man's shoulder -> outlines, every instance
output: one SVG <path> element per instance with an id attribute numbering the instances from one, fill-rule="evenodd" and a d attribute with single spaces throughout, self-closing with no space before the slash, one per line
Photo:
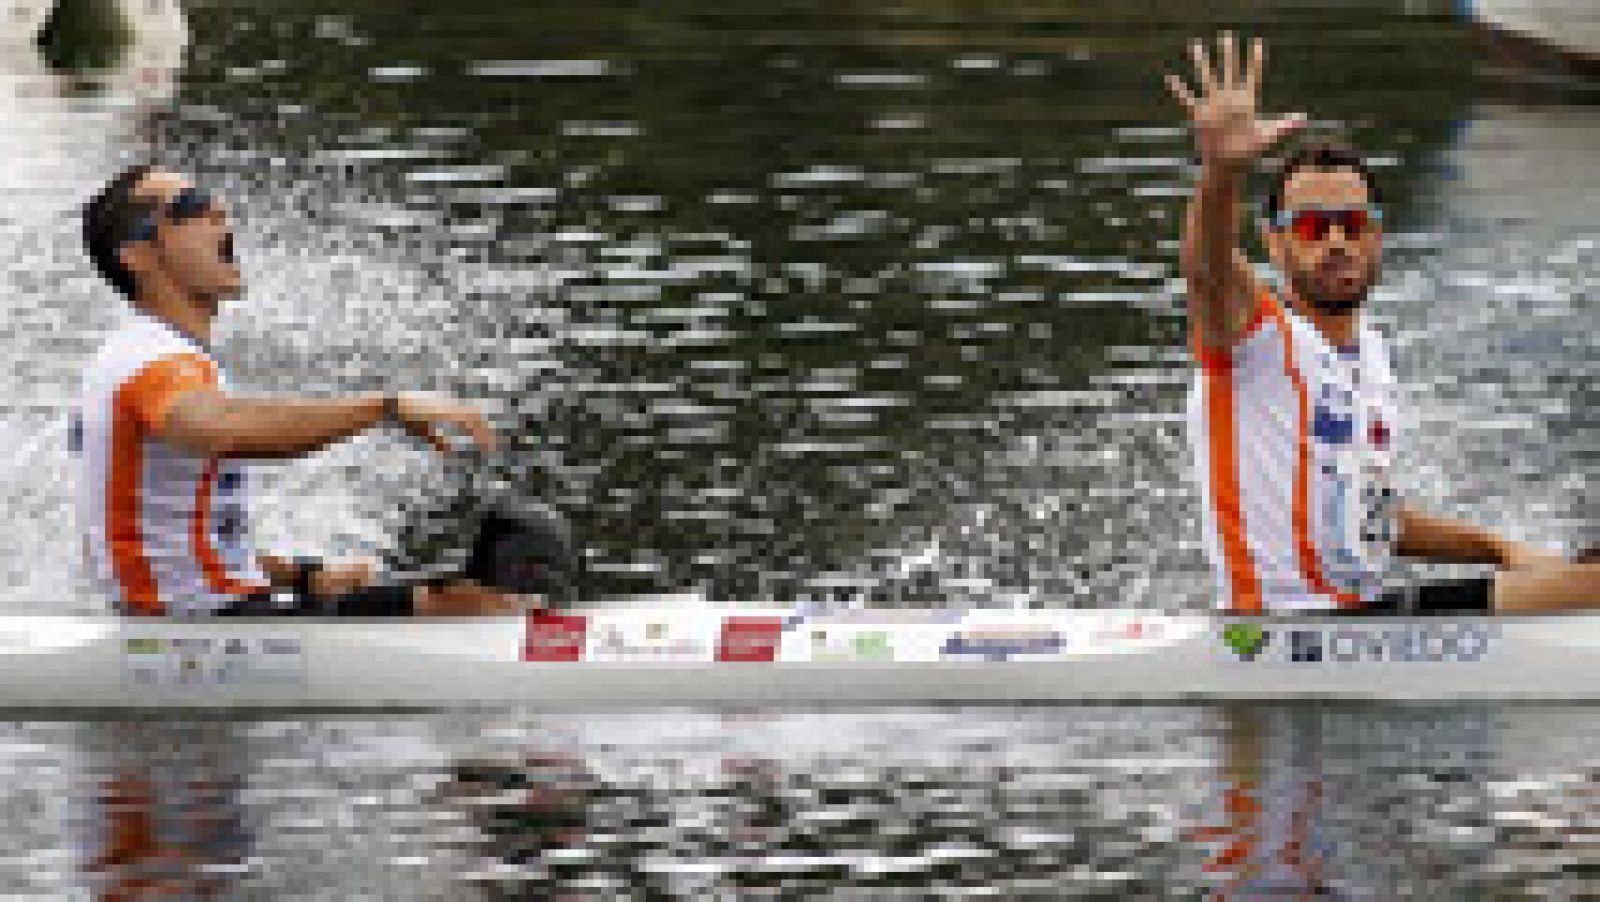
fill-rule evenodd
<path id="1" fill-rule="evenodd" d="M 148 385 L 195 384 L 217 384 L 222 377 L 210 355 L 192 343 L 141 324 L 129 324 L 119 327 L 105 339 L 95 356 L 80 374 L 79 404 L 98 405 L 133 385 L 135 380 Z"/>
<path id="2" fill-rule="evenodd" d="M 1283 308 L 1270 287 L 1260 286 L 1254 296 L 1250 315 L 1242 332 L 1234 341 L 1231 347 L 1225 351 L 1202 346 L 1197 335 L 1191 339 L 1191 352 L 1199 369 L 1208 371 L 1217 370 L 1235 371 L 1260 365 L 1265 357 L 1270 356 L 1281 340 L 1279 336 L 1284 322 L 1281 315 Z"/>
<path id="3" fill-rule="evenodd" d="M 90 363 L 90 368 L 111 369 L 137 368 L 165 357 L 183 356 L 214 366 L 215 361 L 207 350 L 159 321 L 146 317 L 128 317 L 121 321 L 105 336 Z"/>

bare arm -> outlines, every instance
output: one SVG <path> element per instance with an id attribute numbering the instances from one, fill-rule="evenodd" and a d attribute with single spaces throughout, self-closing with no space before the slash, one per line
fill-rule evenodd
<path id="1" fill-rule="evenodd" d="M 311 575 L 309 587 L 312 594 L 319 597 L 327 597 L 342 594 L 372 584 L 378 573 L 378 561 L 368 558 L 354 558 L 341 561 L 319 561 L 319 566 Z M 258 563 L 273 587 L 285 589 L 293 587 L 298 580 L 300 567 L 296 561 L 278 556 L 263 553 L 257 555 Z"/>
<path id="2" fill-rule="evenodd" d="M 1179 76 L 1168 75 L 1168 87 L 1190 115 L 1201 160 L 1201 174 L 1187 212 L 1180 254 L 1180 268 L 1188 284 L 1188 306 L 1195 333 L 1204 347 L 1227 351 L 1239 340 L 1253 315 L 1261 287 L 1241 249 L 1239 195 L 1250 165 L 1266 150 L 1305 123 L 1299 114 L 1268 121 L 1259 115 L 1257 101 L 1265 63 L 1265 44 L 1257 38 L 1245 67 L 1240 66 L 1233 35 L 1225 32 L 1220 39 L 1222 62 L 1214 69 L 1204 43 L 1196 40 L 1191 46 L 1199 92 L 1193 93 Z"/>
<path id="3" fill-rule="evenodd" d="M 384 421 L 384 397 L 376 395 L 350 399 L 255 399 L 231 397 L 215 389 L 197 389 L 178 396 L 154 430 L 159 438 L 191 453 L 208 457 L 236 457 L 262 459 L 294 458 L 329 446 Z M 464 430 L 483 448 L 492 452 L 496 443 L 494 433 L 482 415 L 471 406 L 447 399 L 407 393 L 395 396 L 395 421 L 408 432 L 432 443 L 441 453 L 452 450 L 439 431 L 446 424 Z"/>
<path id="4" fill-rule="evenodd" d="M 272 586 L 280 588 L 290 588 L 294 583 L 299 569 L 293 561 L 282 557 L 262 553 L 257 555 L 258 564 Z"/>
<path id="5" fill-rule="evenodd" d="M 1187 284 L 1188 309 L 1193 329 L 1203 347 L 1230 350 L 1248 325 L 1261 288 L 1240 247 L 1240 217 L 1238 197 L 1243 175 L 1221 166 L 1204 165 L 1188 209 L 1180 254 L 1180 270 Z"/>
<path id="6" fill-rule="evenodd" d="M 1400 507 L 1398 511 L 1399 534 L 1395 549 L 1398 554 L 1443 562 L 1504 564 L 1506 556 L 1506 542 L 1491 532 L 1467 523 L 1426 514 L 1407 507 Z"/>
<path id="7" fill-rule="evenodd" d="M 377 395 L 354 399 L 290 400 L 233 398 L 218 391 L 193 391 L 179 397 L 156 432 L 160 438 L 188 452 L 207 457 L 237 457 L 263 459 L 295 458 L 338 442 L 367 429 L 383 420 L 384 401 Z"/>

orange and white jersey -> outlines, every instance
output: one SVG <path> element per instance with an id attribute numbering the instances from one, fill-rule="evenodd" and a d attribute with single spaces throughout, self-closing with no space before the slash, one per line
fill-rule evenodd
<path id="1" fill-rule="evenodd" d="M 1356 347 L 1338 348 L 1329 343 L 1315 326 L 1264 290 L 1248 332 L 1229 353 L 1195 346 L 1199 361 L 1192 378 L 1186 414 L 1194 465 L 1202 496 L 1203 543 L 1217 579 L 1219 607 L 1240 614 L 1355 607 L 1376 596 L 1395 532 L 1395 499 L 1391 484 L 1391 457 L 1396 424 L 1395 383 L 1386 340 L 1366 323 L 1358 326 Z"/>
<path id="2" fill-rule="evenodd" d="M 201 387 L 226 388 L 222 373 L 205 348 L 169 325 L 137 312 L 104 343 L 84 375 L 72 438 L 79 455 L 79 520 L 89 577 L 120 611 L 132 613 L 210 613 L 239 596 L 268 588 L 249 539 L 246 467 L 238 460 L 197 457 L 157 438 L 154 431 L 179 395 Z"/>

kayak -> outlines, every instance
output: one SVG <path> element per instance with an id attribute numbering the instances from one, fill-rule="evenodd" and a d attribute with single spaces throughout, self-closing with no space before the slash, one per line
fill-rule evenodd
<path id="1" fill-rule="evenodd" d="M 1600 697 L 1600 618 L 1587 614 L 1528 617 L 1388 618 L 1317 617 L 1245 618 L 1132 610 L 848 609 L 705 605 L 696 607 L 603 607 L 475 619 L 268 619 L 182 620 L 104 616 L 0 617 L 0 708 L 82 714 L 172 709 L 381 711 L 526 706 L 721 704 L 757 705 L 966 702 L 1195 701 L 1243 699 L 1592 699 Z"/>

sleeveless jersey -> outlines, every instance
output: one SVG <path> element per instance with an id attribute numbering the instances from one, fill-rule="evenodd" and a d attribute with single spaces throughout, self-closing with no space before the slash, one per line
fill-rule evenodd
<path id="1" fill-rule="evenodd" d="M 1328 342 L 1314 324 L 1263 291 L 1252 324 L 1230 353 L 1202 347 L 1196 334 L 1194 347 L 1199 363 L 1192 376 L 1186 416 L 1195 473 L 1202 493 L 1203 543 L 1217 582 L 1219 608 L 1237 613 L 1319 610 L 1360 605 L 1376 596 L 1395 533 L 1395 499 L 1391 484 L 1391 455 L 1396 426 L 1395 385 L 1387 344 L 1381 334 L 1364 323 L 1357 328 L 1358 346 L 1339 349 Z"/>
<path id="2" fill-rule="evenodd" d="M 249 541 L 246 467 L 240 460 L 199 457 L 160 440 L 153 432 L 179 395 L 198 388 L 226 389 L 223 375 L 205 347 L 154 317 L 136 313 L 104 343 L 84 374 L 71 439 L 78 456 L 78 511 L 88 577 L 124 614 L 209 613 L 237 598 L 269 587 Z"/>

